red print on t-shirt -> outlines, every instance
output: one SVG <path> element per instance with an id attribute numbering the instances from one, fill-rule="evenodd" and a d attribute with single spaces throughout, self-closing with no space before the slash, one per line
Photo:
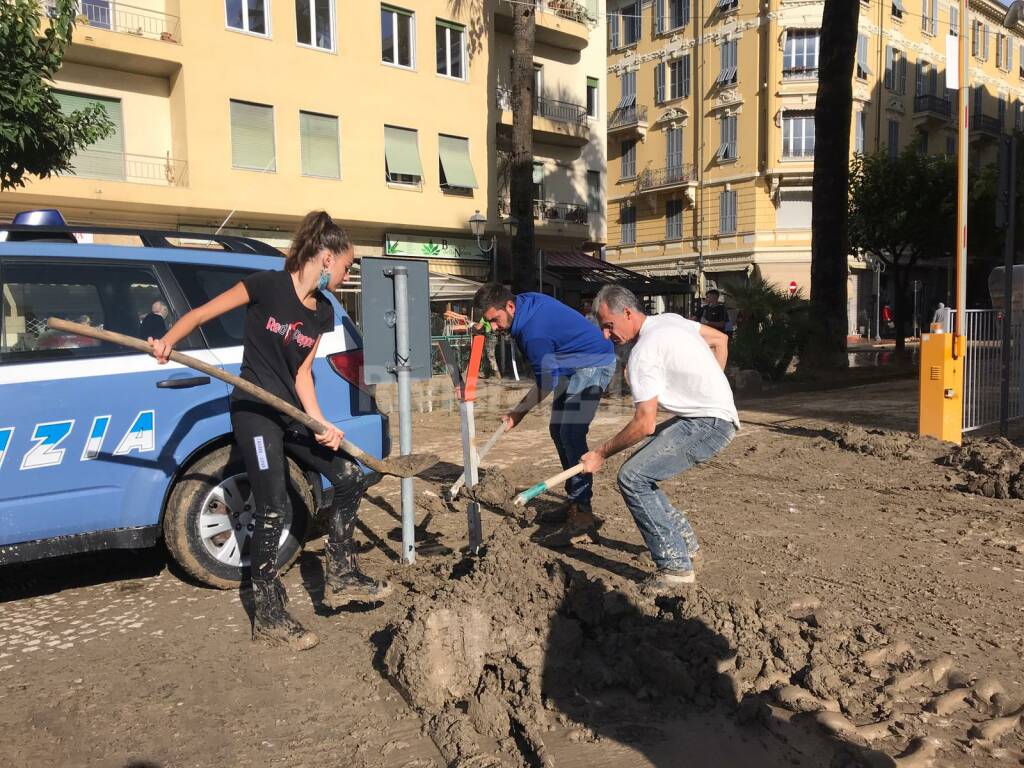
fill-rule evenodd
<path id="1" fill-rule="evenodd" d="M 300 348 L 309 349 L 315 344 L 316 339 L 302 333 L 300 329 L 304 323 L 300 321 L 288 324 L 283 324 L 279 322 L 272 316 L 268 319 L 266 330 L 283 337 L 283 344 L 287 345 L 289 340 L 293 340 Z"/>

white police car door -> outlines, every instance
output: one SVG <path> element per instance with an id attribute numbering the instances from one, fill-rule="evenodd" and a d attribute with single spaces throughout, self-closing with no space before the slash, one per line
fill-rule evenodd
<path id="1" fill-rule="evenodd" d="M 73 259 L 5 256 L 0 263 L 3 303 L 0 336 L 0 544 L 158 524 L 163 495 L 176 468 L 174 447 L 191 424 L 213 415 L 211 408 L 226 408 L 226 386 L 178 365 L 158 366 L 151 357 L 85 337 L 54 332 L 46 327 L 46 317 L 55 316 L 139 337 L 157 334 L 174 319 L 154 268 L 144 264 Z"/>

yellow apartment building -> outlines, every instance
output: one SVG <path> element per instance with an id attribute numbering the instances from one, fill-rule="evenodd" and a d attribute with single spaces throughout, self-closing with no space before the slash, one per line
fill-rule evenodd
<path id="1" fill-rule="evenodd" d="M 609 0 L 607 17 L 609 48 L 609 214 L 608 259 L 647 274 L 691 276 L 698 292 L 760 275 L 782 286 L 809 291 L 815 100 L 823 2 L 812 0 Z M 937 0 L 861 0 L 858 47 L 853 82 L 851 153 L 901 149 L 912 144 L 929 153 L 955 153 L 955 92 L 946 90 L 946 48 L 948 35 L 971 34 L 971 161 L 976 164 L 994 162 L 999 135 L 1021 127 L 1020 106 L 1024 93 L 1024 39 L 1001 27 L 1006 8 L 994 0 L 972 0 L 965 20 L 960 4 Z M 850 333 L 858 333 L 870 305 L 872 276 L 858 260 L 850 259 Z M 945 272 L 934 278 L 931 295 L 945 301 Z"/>
<path id="2" fill-rule="evenodd" d="M 501 226 L 508 194 L 499 159 L 512 124 L 505 100 L 511 51 L 511 2 L 505 0 L 193 0 L 80 0 L 79 23 L 54 86 L 65 109 L 99 102 L 117 125 L 114 135 L 76 156 L 74 174 L 30 182 L 24 189 L 0 194 L 0 216 L 35 207 L 58 207 L 69 222 L 250 234 L 283 248 L 302 214 L 322 207 L 348 227 L 357 244 L 357 254 L 429 257 L 432 270 L 482 281 L 490 275 L 491 258 L 470 234 L 469 218 L 478 210 L 488 218 L 486 247 L 493 232 L 503 250 L 509 248 Z M 537 0 L 538 115 L 535 122 L 538 240 L 540 247 L 570 250 L 599 247 L 605 240 L 605 49 L 602 0 Z"/>

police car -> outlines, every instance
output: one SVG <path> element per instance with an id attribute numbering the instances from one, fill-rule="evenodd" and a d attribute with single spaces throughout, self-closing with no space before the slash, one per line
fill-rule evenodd
<path id="1" fill-rule="evenodd" d="M 231 436 L 227 384 L 176 364 L 158 365 L 152 357 L 86 337 L 55 332 L 45 325 L 51 315 L 142 338 L 158 335 L 178 318 L 256 271 L 283 268 L 281 253 L 265 243 L 241 237 L 64 225 L 57 211 L 36 212 L 18 215 L 12 225 L 0 225 L 0 288 L 0 564 L 99 549 L 149 547 L 162 539 L 175 560 L 202 583 L 224 588 L 238 586 L 247 562 L 252 523 L 251 490 Z M 336 318 L 334 331 L 322 337 L 313 369 L 322 412 L 362 449 L 379 458 L 389 454 L 388 424 L 363 385 L 361 337 L 343 308 L 331 296 Z M 329 486 L 321 477 L 290 464 L 291 513 L 282 538 L 282 563 L 291 564 L 299 555 L 316 510 L 328 501 Z M 206 325 L 176 347 L 236 375 L 241 365 L 244 307 Z M 134 245 L 99 244 L 131 240 Z"/>

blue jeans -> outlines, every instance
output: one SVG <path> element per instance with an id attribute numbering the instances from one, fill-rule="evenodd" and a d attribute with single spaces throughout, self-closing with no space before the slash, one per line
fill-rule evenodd
<path id="1" fill-rule="evenodd" d="M 617 480 L 619 489 L 642 535 L 658 569 L 692 570 L 690 557 L 699 547 L 695 534 L 685 514 L 673 506 L 656 484 L 709 459 L 727 446 L 735 436 L 736 428 L 730 421 L 711 417 L 697 418 L 676 418 L 660 426 L 654 436 L 621 467 Z"/>
<path id="2" fill-rule="evenodd" d="M 555 445 L 563 470 L 576 465 L 588 450 L 587 439 L 590 425 L 595 415 L 602 394 L 606 391 L 614 372 L 614 366 L 580 368 L 557 388 L 553 404 L 550 425 L 550 434 Z M 565 482 L 566 493 L 571 501 L 589 504 L 592 497 L 592 474 L 579 474 Z"/>

